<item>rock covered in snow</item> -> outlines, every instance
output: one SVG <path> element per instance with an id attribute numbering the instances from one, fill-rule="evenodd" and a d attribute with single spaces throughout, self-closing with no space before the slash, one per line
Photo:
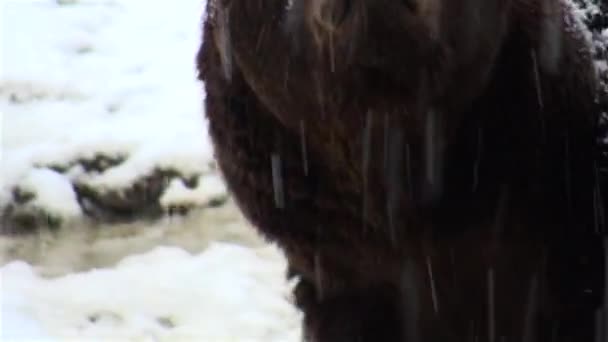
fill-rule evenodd
<path id="1" fill-rule="evenodd" d="M 0 110 L 3 114 L 2 163 L 0 170 L 0 232 L 29 232 L 42 227 L 56 228 L 75 218 L 105 223 L 124 223 L 144 219 L 157 219 L 168 213 L 177 214 L 220 205 L 228 195 L 216 186 L 208 187 L 218 176 L 214 168 L 211 146 L 206 135 L 206 123 L 200 112 L 200 102 L 192 58 L 198 45 L 199 18 L 195 15 L 203 7 L 199 0 L 190 1 L 168 8 L 159 2 L 135 1 L 64 1 L 51 2 L 8 0 L 3 3 L 3 27 L 15 33 L 3 39 L 3 72 L 0 76 Z M 52 197 L 59 183 L 62 189 Z M 32 183 L 32 175 L 37 175 L 37 183 Z M 133 48 L 132 41 L 138 41 L 137 48 Z M 183 185 L 178 191 L 176 183 Z"/>

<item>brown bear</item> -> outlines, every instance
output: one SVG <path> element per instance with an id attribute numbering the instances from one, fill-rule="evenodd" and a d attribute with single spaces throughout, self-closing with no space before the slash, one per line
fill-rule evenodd
<path id="1" fill-rule="evenodd" d="M 601 228 L 595 134 L 598 118 L 596 95 L 598 82 L 585 32 L 568 0 L 209 0 L 197 65 L 206 92 L 205 109 L 219 167 L 242 212 L 263 235 L 280 246 L 288 259 L 290 276 L 297 277 L 294 300 L 304 314 L 304 335 L 310 341 L 563 341 L 590 342 L 603 337 L 597 311 L 603 297 L 603 249 L 599 235 Z"/>

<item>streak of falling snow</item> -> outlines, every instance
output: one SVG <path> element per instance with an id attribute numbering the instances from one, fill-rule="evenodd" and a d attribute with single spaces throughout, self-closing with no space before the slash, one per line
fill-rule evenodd
<path id="1" fill-rule="evenodd" d="M 476 341 L 477 339 L 476 331 L 475 326 L 475 321 L 473 320 L 471 320 L 469 326 L 469 331 L 470 341 Z"/>
<path id="2" fill-rule="evenodd" d="M 604 318 L 604 310 L 599 308 L 596 312 L 595 317 L 595 321 L 594 325 L 595 329 L 594 332 L 595 338 L 594 342 L 605 342 L 604 333 L 604 328 L 603 324 Z"/>
<path id="3" fill-rule="evenodd" d="M 457 281 L 456 278 L 456 273 L 455 256 L 455 252 L 454 248 L 450 248 L 450 260 L 452 272 L 452 276 L 453 286 L 456 286 Z"/>
<path id="4" fill-rule="evenodd" d="M 231 80 L 232 72 L 232 59 L 231 36 L 229 26 L 229 8 L 225 6 L 219 6 L 217 16 L 216 26 L 214 35 L 219 52 L 223 72 L 226 80 Z"/>
<path id="5" fill-rule="evenodd" d="M 413 194 L 413 188 L 412 173 L 411 152 L 410 144 L 406 144 L 405 148 L 406 154 L 405 153 L 406 161 L 406 171 L 407 189 L 409 196 L 410 200 L 412 200 Z"/>
<path id="6" fill-rule="evenodd" d="M 319 252 L 317 251 L 314 256 L 314 269 L 315 283 L 317 290 L 317 298 L 320 302 L 324 297 L 323 282 L 322 267 L 321 263 L 322 263 L 321 257 Z"/>
<path id="7" fill-rule="evenodd" d="M 594 162 L 594 167 L 595 181 L 593 199 L 594 210 L 595 226 L 595 234 L 602 234 L 605 230 L 604 226 L 605 222 L 603 201 L 602 197 L 599 170 L 596 162 Z"/>
<path id="8" fill-rule="evenodd" d="M 420 300 L 417 281 L 416 269 L 413 261 L 407 260 L 404 265 L 401 281 L 401 289 L 403 304 L 405 321 L 403 325 L 405 332 L 405 341 L 412 342 L 420 342 L 419 324 Z"/>
<path id="9" fill-rule="evenodd" d="M 436 157 L 436 136 L 437 132 L 436 121 L 436 116 L 435 111 L 431 111 L 427 117 L 426 126 L 426 135 L 425 133 L 426 141 L 425 145 L 426 147 L 426 173 L 427 179 L 431 185 L 434 184 L 435 179 Z"/>
<path id="10" fill-rule="evenodd" d="M 300 121 L 300 131 L 301 149 L 303 166 L 304 176 L 308 176 L 309 169 L 308 160 L 307 150 L 306 131 L 305 123 L 302 119 L 302 121 Z"/>
<path id="11" fill-rule="evenodd" d="M 494 240 L 498 240 L 503 230 L 504 226 L 504 222 L 506 215 L 507 208 L 509 196 L 508 188 L 505 184 L 501 188 L 500 196 L 497 205 L 495 217 L 494 228 Z"/>
<path id="12" fill-rule="evenodd" d="M 553 342 L 557 341 L 558 331 L 559 326 L 559 322 L 555 321 L 553 322 L 552 331 L 552 335 L 551 339 Z"/>
<path id="13" fill-rule="evenodd" d="M 403 189 L 402 183 L 403 173 L 403 151 L 404 135 L 402 130 L 398 129 L 395 129 L 390 132 L 389 141 L 388 166 L 386 184 L 388 220 L 388 225 L 391 241 L 394 245 L 396 242 L 396 226 L 401 222 L 397 222 Z"/>
<path id="14" fill-rule="evenodd" d="M 540 108 L 544 108 L 542 92 L 542 89 L 540 83 L 540 75 L 536 52 L 533 50 L 531 50 L 531 55 L 532 59 L 533 67 L 535 82 L 535 86 L 537 94 L 537 100 L 540 107 Z"/>
<path id="15" fill-rule="evenodd" d="M 433 308 L 436 315 L 439 315 L 439 306 L 438 299 L 436 291 L 436 287 L 434 279 L 433 274 L 432 262 L 430 256 L 427 256 L 426 261 L 427 271 L 429 279 L 431 291 L 431 295 L 433 304 Z"/>
<path id="16" fill-rule="evenodd" d="M 321 113 L 321 117 L 324 121 L 326 118 L 325 97 L 324 91 L 322 86 L 320 77 L 322 77 L 317 73 L 315 73 L 313 77 L 314 79 L 315 87 L 317 98 Z"/>
<path id="17" fill-rule="evenodd" d="M 371 111 L 368 111 L 367 113 L 365 126 L 363 134 L 362 149 L 362 163 L 363 185 L 363 189 L 362 193 L 363 201 L 362 207 L 363 213 L 363 221 L 364 227 L 367 220 L 367 203 L 368 175 L 370 163 L 371 153 L 371 145 L 373 117 Z"/>
<path id="18" fill-rule="evenodd" d="M 288 88 L 290 74 L 289 72 L 290 68 L 291 60 L 290 58 L 287 58 L 286 62 L 287 64 L 285 70 L 285 74 L 283 86 L 286 91 Z"/>
<path id="19" fill-rule="evenodd" d="M 363 171 L 363 178 L 365 183 L 367 180 L 367 176 L 371 155 L 371 143 L 373 123 L 373 117 L 371 111 L 368 111 L 366 117 L 366 121 L 364 130 L 363 135 L 363 147 L 362 145 L 363 153 L 363 165 L 362 163 Z"/>
<path id="20" fill-rule="evenodd" d="M 597 183 L 594 187 L 593 194 L 593 200 L 594 220 L 594 233 L 597 234 L 601 234 L 600 224 L 599 203 L 599 195 Z"/>
<path id="21" fill-rule="evenodd" d="M 388 170 L 388 166 L 389 142 L 389 135 L 390 125 L 389 116 L 387 112 L 384 117 L 384 157 L 383 162 L 384 170 Z"/>
<path id="22" fill-rule="evenodd" d="M 546 126 L 545 119 L 543 113 L 543 107 L 544 109 L 542 90 L 540 80 L 540 76 L 537 59 L 536 52 L 532 49 L 531 53 L 535 83 L 535 86 L 537 95 L 537 99 L 539 106 L 539 115 L 541 134 L 542 139 L 545 140 L 546 138 Z"/>
<path id="23" fill-rule="evenodd" d="M 289 0 L 286 6 L 285 11 L 285 17 L 283 23 L 283 29 L 287 35 L 290 39 L 290 47 L 296 54 L 300 53 L 301 49 L 299 36 L 304 25 L 303 21 L 305 16 L 305 11 L 306 1 L 297 1 Z"/>
<path id="24" fill-rule="evenodd" d="M 479 127 L 477 133 L 477 152 L 475 161 L 474 166 L 474 176 L 472 190 L 474 192 L 476 191 L 479 183 L 479 168 L 483 146 L 483 132 L 481 127 Z"/>
<path id="25" fill-rule="evenodd" d="M 526 310 L 524 317 L 525 317 L 524 323 L 522 342 L 535 342 L 534 324 L 537 312 L 538 296 L 538 279 L 536 275 L 533 275 L 531 278 L 530 286 L 527 303 L 525 310 Z"/>
<path id="26" fill-rule="evenodd" d="M 277 154 L 272 154 L 271 159 L 272 180 L 273 184 L 274 196 L 275 204 L 277 208 L 284 208 L 284 195 L 283 182 L 281 170 L 282 166 L 281 165 L 281 157 Z"/>
<path id="27" fill-rule="evenodd" d="M 45 232 L 44 231 L 39 229 L 37 232 L 37 239 L 35 239 L 36 243 L 37 251 L 38 255 L 42 257 L 46 256 L 48 253 L 48 244 L 49 242 L 45 236 Z"/>
<path id="28" fill-rule="evenodd" d="M 438 119 L 439 119 L 437 111 L 431 110 L 426 118 L 425 141 L 425 166 L 426 178 L 428 186 L 427 193 L 432 200 L 437 194 L 440 189 L 440 177 L 441 167 L 440 163 L 442 158 L 441 153 L 441 149 L 442 145 Z"/>
<path id="29" fill-rule="evenodd" d="M 571 181 L 570 158 L 569 135 L 569 133 L 567 129 L 565 133 L 564 150 L 564 169 L 565 179 L 566 193 L 567 207 L 569 219 L 573 219 L 573 211 L 572 194 Z"/>
<path id="30" fill-rule="evenodd" d="M 606 222 L 605 205 L 603 199 L 602 191 L 599 184 L 596 187 L 597 196 L 598 214 L 598 219 L 599 223 L 598 224 L 599 232 L 604 233 L 606 232 Z"/>
<path id="31" fill-rule="evenodd" d="M 329 35 L 329 46 L 330 62 L 331 72 L 334 73 L 336 64 L 335 57 L 334 35 L 333 32 L 330 32 Z"/>
<path id="32" fill-rule="evenodd" d="M 487 286 L 488 294 L 487 292 L 488 313 L 487 317 L 488 321 L 488 342 L 495 342 L 495 288 L 494 269 L 490 268 L 487 275 Z"/>
<path id="33" fill-rule="evenodd" d="M 258 54 L 262 46 L 263 41 L 265 36 L 267 27 L 265 26 L 263 26 L 260 31 L 256 42 L 255 49 L 256 54 Z"/>

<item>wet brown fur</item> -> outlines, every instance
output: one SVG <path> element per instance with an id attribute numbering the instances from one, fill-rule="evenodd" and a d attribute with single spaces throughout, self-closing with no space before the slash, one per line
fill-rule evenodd
<path id="1" fill-rule="evenodd" d="M 244 215 L 270 240 L 279 243 L 288 258 L 291 275 L 299 277 L 294 300 L 304 313 L 305 335 L 313 341 L 502 341 L 593 341 L 594 311 L 601 299 L 602 277 L 601 247 L 595 234 L 598 222 L 595 208 L 596 171 L 594 167 L 595 79 L 589 53 L 580 33 L 565 24 L 571 18 L 558 1 L 524 0 L 426 0 L 426 12 L 400 12 L 395 0 L 354 1 L 354 11 L 328 41 L 327 28 L 316 28 L 305 3 L 293 0 L 302 12 L 285 12 L 285 0 L 220 0 L 209 2 L 197 64 L 206 89 L 205 108 L 219 166 Z M 439 127 L 437 188 L 430 190 L 424 129 L 431 111 L 436 113 Z M 283 201 L 276 203 L 271 158 L 279 157 Z M 559 55 L 546 55 L 545 27 L 556 27 Z"/>

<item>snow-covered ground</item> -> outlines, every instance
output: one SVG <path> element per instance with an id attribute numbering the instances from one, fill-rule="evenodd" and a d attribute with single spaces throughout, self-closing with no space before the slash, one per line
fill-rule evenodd
<path id="1" fill-rule="evenodd" d="M 284 279 L 285 261 L 277 249 L 262 242 L 246 224 L 231 201 L 217 209 L 206 206 L 226 192 L 212 162 L 212 152 L 202 114 L 203 91 L 195 76 L 194 56 L 199 44 L 199 28 L 204 6 L 204 0 L 53 0 L 3 0 L 0 5 L 0 105 L 1 119 L 0 210 L 11 204 L 38 210 L 63 222 L 60 230 L 43 229 L 30 236 L 0 236 L 0 340 L 99 340 L 296 341 L 300 335 L 300 316 L 290 303 L 288 283 Z M 185 203 L 199 209 L 182 218 L 167 218 L 146 223 L 95 224 L 83 218 L 82 204 L 77 201 L 74 184 L 86 185 L 101 192 L 127 188 L 156 169 L 172 169 L 184 177 L 170 179 L 159 200 L 163 209 Z M 119 160 L 96 170 L 86 170 L 79 161 L 101 155 Z M 28 194 L 21 204 L 15 190 Z M 185 184 L 186 177 L 198 179 L 194 186 Z"/>
<path id="2" fill-rule="evenodd" d="M 277 256 L 277 251 L 271 247 L 255 249 L 224 243 L 214 243 L 203 253 L 194 256 L 179 248 L 161 247 L 142 255 L 127 257 L 114 268 L 98 269 L 54 279 L 43 279 L 34 274 L 30 266 L 21 262 L 14 262 L 2 268 L 3 282 L 3 338 L 33 338 L 39 336 L 52 336 L 56 340 L 68 339 L 86 341 L 93 339 L 121 340 L 172 340 L 220 341 L 233 340 L 260 341 L 296 341 L 299 324 L 287 299 L 288 293 L 282 279 L 284 265 Z"/>

